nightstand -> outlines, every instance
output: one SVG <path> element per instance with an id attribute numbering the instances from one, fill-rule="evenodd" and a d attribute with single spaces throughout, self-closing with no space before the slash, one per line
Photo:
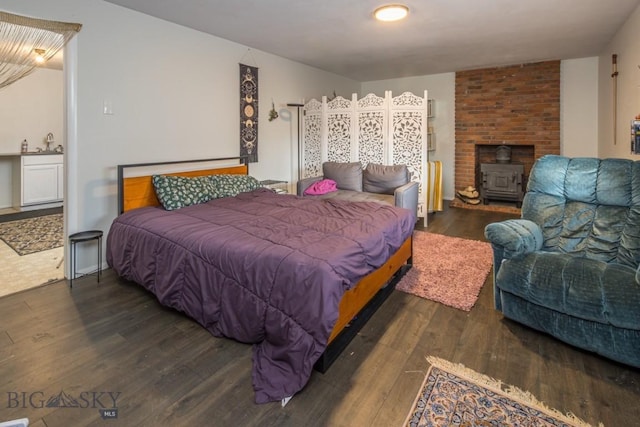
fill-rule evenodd
<path id="1" fill-rule="evenodd" d="M 264 181 L 260 181 L 260 183 L 263 187 L 271 189 L 280 194 L 287 194 L 288 192 L 288 183 L 287 181 L 279 180 L 262 180 Z"/>
<path id="2" fill-rule="evenodd" d="M 87 275 L 93 274 L 97 274 L 97 280 L 99 283 L 102 271 L 102 242 L 103 232 L 100 230 L 91 230 L 89 231 L 84 231 L 72 234 L 69 237 L 71 257 L 70 276 L 70 288 L 72 288 L 74 279 Z M 97 250 L 98 258 L 97 271 L 93 273 L 78 275 L 77 271 L 76 252 L 76 246 L 78 243 L 87 242 L 93 240 L 97 240 Z"/>

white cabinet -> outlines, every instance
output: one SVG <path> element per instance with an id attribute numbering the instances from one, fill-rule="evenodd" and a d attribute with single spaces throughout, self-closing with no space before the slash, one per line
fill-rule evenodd
<path id="1" fill-rule="evenodd" d="M 44 155 L 26 155 L 20 156 L 18 167 L 14 167 L 14 207 L 21 207 L 61 202 L 63 198 L 63 180 L 64 172 L 62 155 Z"/>

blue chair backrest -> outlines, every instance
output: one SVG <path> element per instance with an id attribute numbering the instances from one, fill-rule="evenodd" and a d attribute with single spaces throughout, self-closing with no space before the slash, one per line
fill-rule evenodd
<path id="1" fill-rule="evenodd" d="M 617 263 L 636 268 L 640 262 L 640 162 L 623 159 L 572 158 L 547 154 L 536 161 L 530 174 L 522 207 L 522 217 L 538 224 L 542 229 L 545 241 L 542 250 L 568 253 L 609 263 Z"/>

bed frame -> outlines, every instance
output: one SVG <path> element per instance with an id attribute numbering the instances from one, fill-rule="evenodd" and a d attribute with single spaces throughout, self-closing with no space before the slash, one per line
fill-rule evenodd
<path id="1" fill-rule="evenodd" d="M 398 282 L 412 266 L 412 240 L 410 236 L 385 264 L 365 277 L 355 286 L 344 294 L 339 305 L 339 317 L 329 338 L 327 348 L 315 365 L 315 369 L 323 373 L 327 370 L 358 332 L 392 292 Z M 164 167 L 171 165 L 188 164 L 194 165 L 192 169 L 185 171 L 162 173 L 168 175 L 183 176 L 187 177 L 220 174 L 248 174 L 248 166 L 247 157 L 231 157 L 207 159 L 118 165 L 118 210 L 120 214 L 133 209 L 149 206 L 160 206 L 152 182 L 152 175 L 125 177 L 125 171 L 133 169 Z M 216 162 L 235 162 L 239 164 L 235 165 L 196 167 L 200 163 L 213 163 Z"/>

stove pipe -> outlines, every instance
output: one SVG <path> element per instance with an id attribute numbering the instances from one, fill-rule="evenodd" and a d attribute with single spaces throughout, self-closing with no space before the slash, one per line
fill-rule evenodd
<path id="1" fill-rule="evenodd" d="M 496 162 L 499 163 L 510 163 L 511 161 L 511 147 L 504 145 L 502 145 L 497 147 L 496 152 Z"/>

